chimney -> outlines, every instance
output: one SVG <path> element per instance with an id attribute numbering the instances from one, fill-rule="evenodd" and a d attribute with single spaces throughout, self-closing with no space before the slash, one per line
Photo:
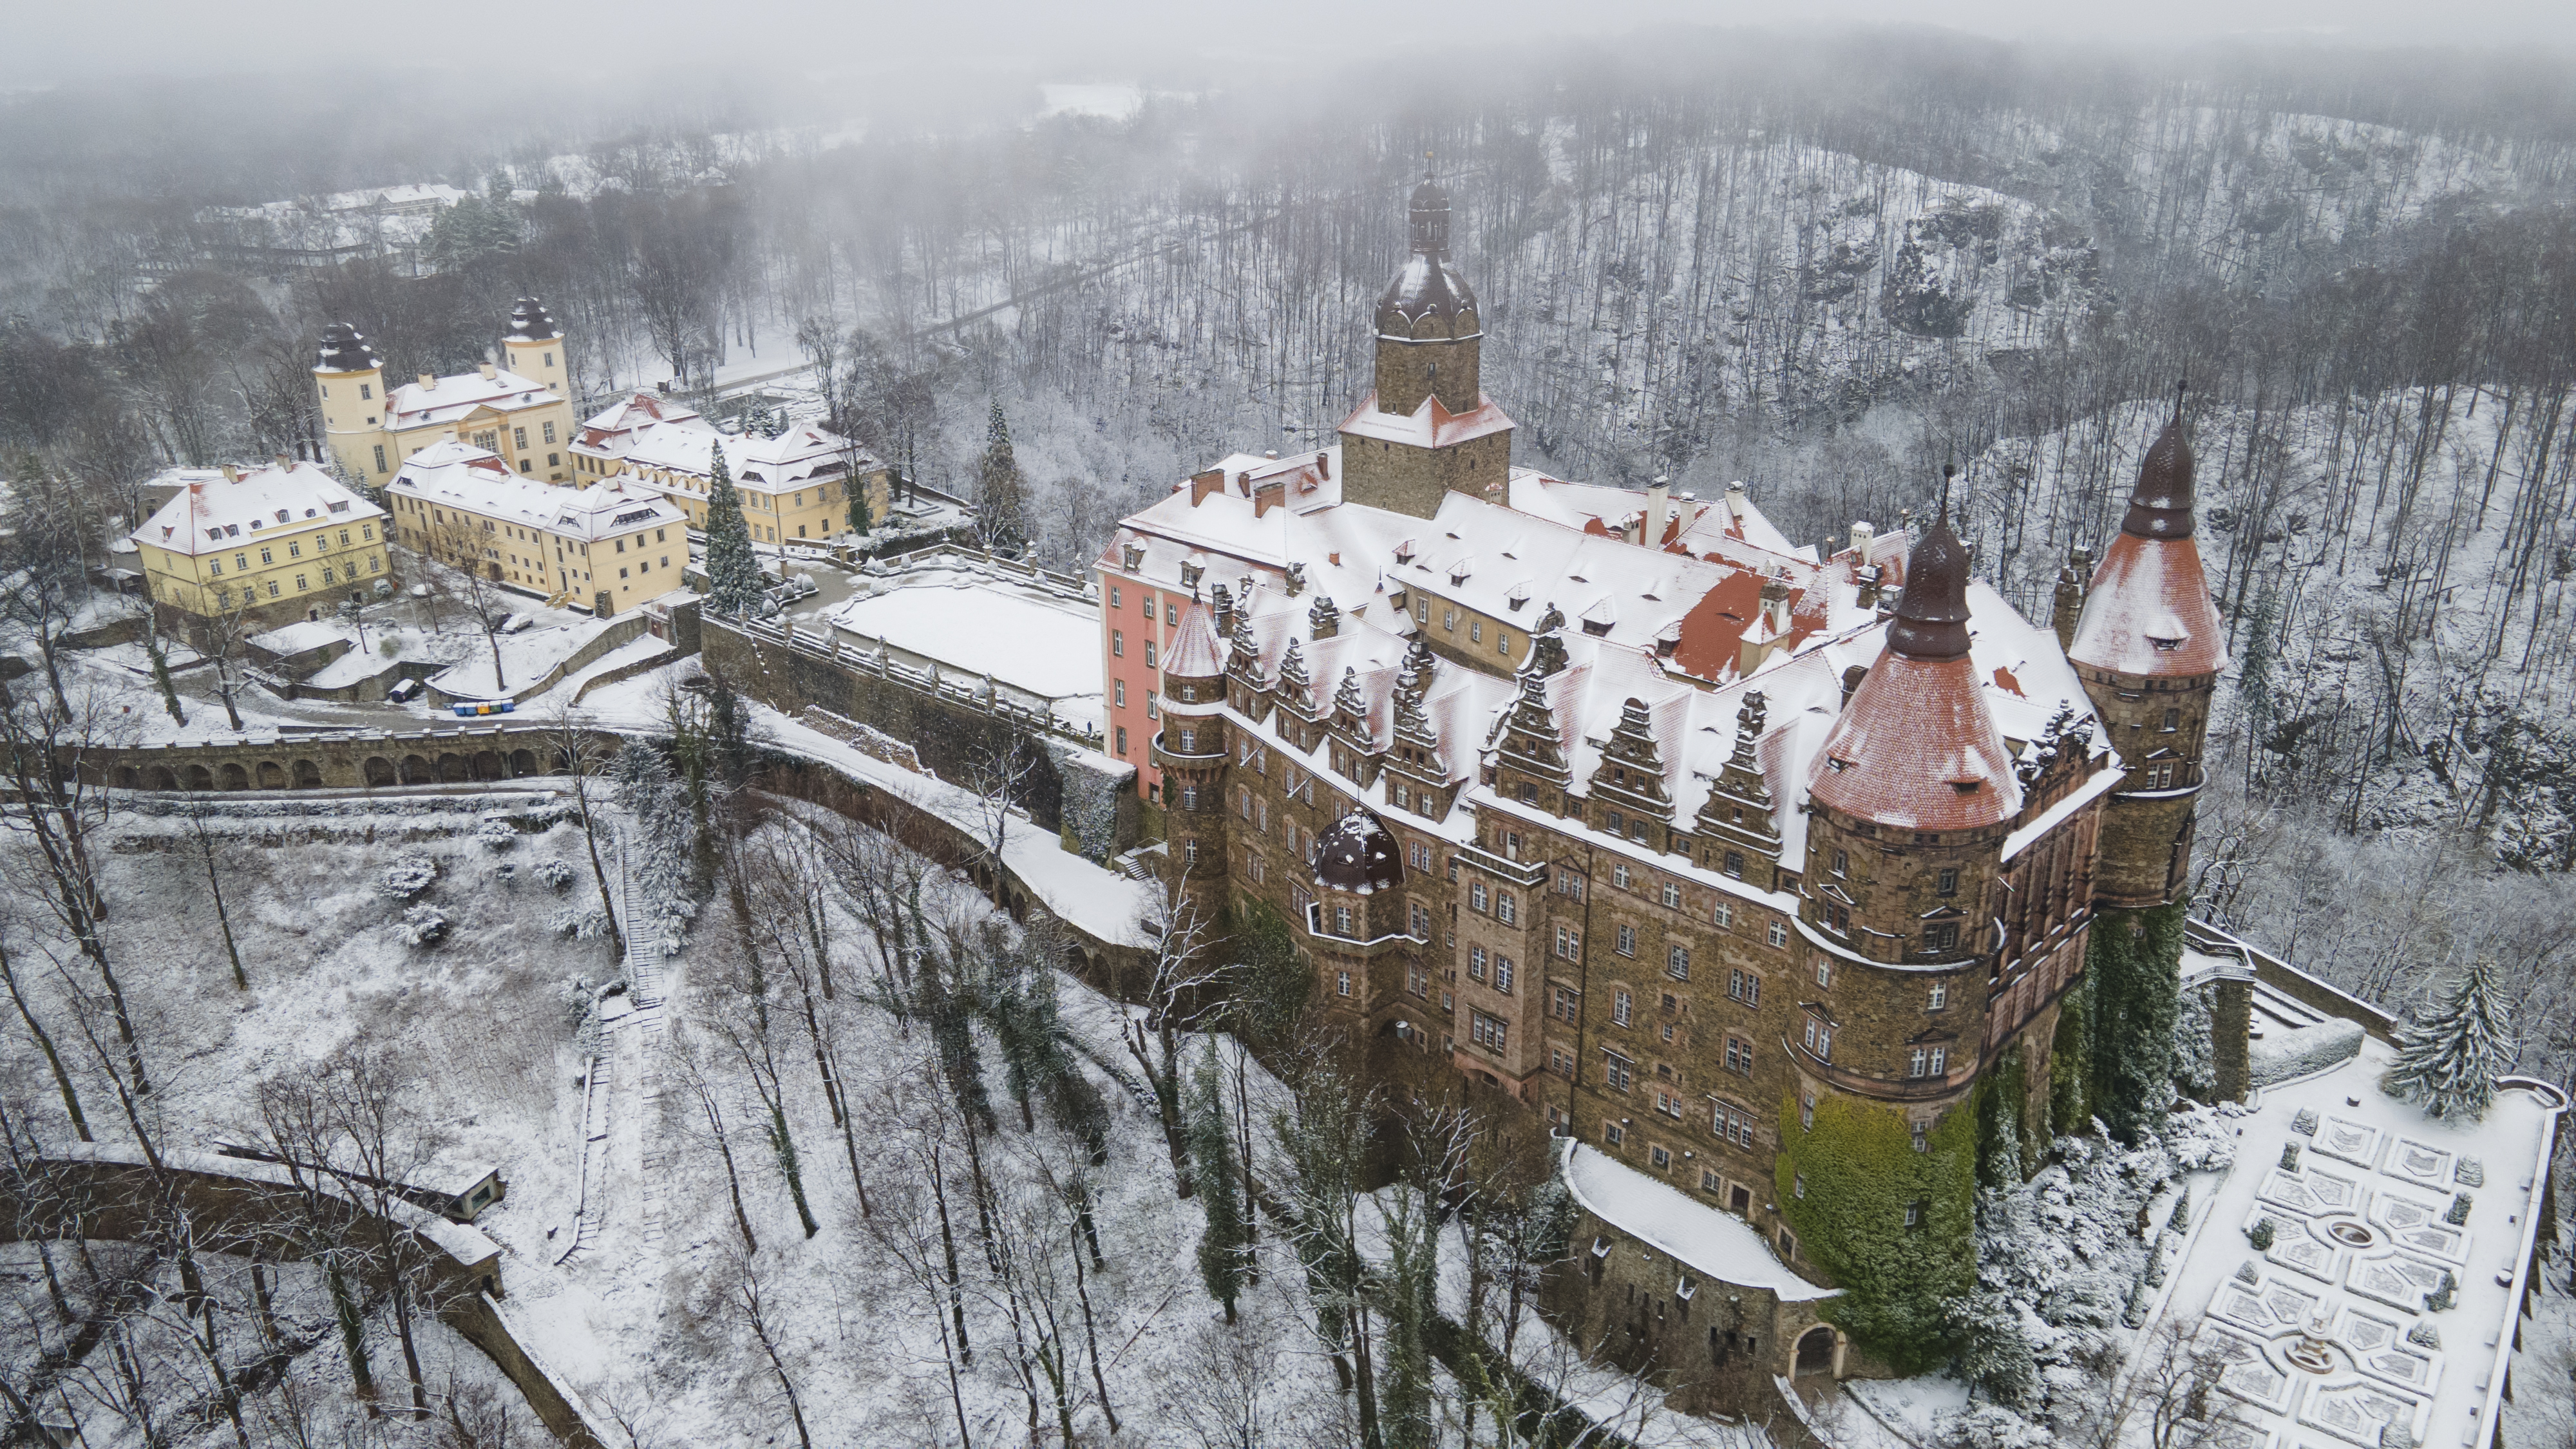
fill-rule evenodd
<path id="1" fill-rule="evenodd" d="M 421 390 L 425 392 L 434 391 L 437 380 L 436 375 L 429 373 L 418 374 L 418 384 Z"/>
<path id="2" fill-rule="evenodd" d="M 1774 635 L 1787 634 L 1791 623 L 1790 588 L 1785 579 L 1775 578 L 1765 581 L 1759 593 L 1766 628 Z"/>
<path id="3" fill-rule="evenodd" d="M 1745 483 L 1740 480 L 1729 482 L 1725 494 L 1725 504 L 1730 520 L 1741 520 L 1748 512 L 1748 497 Z"/>
<path id="4" fill-rule="evenodd" d="M 1651 548 L 1661 548 L 1668 515 L 1669 491 L 1669 477 L 1658 474 L 1647 489 L 1648 511 L 1645 534 L 1641 541 Z"/>
<path id="5" fill-rule="evenodd" d="M 1844 707 L 1848 707 L 1849 703 L 1868 673 L 1868 666 L 1855 664 L 1846 668 L 1842 676 L 1841 691 L 1841 702 Z"/>
<path id="6" fill-rule="evenodd" d="M 1331 458 L 1329 453 L 1319 452 L 1316 456 L 1316 468 L 1319 478 L 1327 481 L 1331 480 Z"/>
<path id="7" fill-rule="evenodd" d="M 237 468 L 230 464 L 221 465 L 221 472 L 225 480 L 230 483 L 239 481 L 239 473 Z"/>
<path id="8" fill-rule="evenodd" d="M 1864 565 L 1869 562 L 1868 552 L 1874 540 L 1874 526 L 1867 522 L 1855 520 L 1851 526 L 1850 546 L 1857 556 L 1857 562 Z"/>
<path id="9" fill-rule="evenodd" d="M 1223 491 L 1226 483 L 1226 476 L 1222 469 L 1211 469 L 1192 475 L 1189 481 L 1191 506 L 1195 508 L 1211 493 Z"/>
<path id="10" fill-rule="evenodd" d="M 493 363 L 486 362 L 478 365 L 478 370 L 481 376 L 487 381 L 496 379 L 497 369 Z"/>

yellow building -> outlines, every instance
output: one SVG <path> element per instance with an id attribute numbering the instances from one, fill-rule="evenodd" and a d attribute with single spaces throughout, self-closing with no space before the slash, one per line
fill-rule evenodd
<path id="1" fill-rule="evenodd" d="M 353 493 L 317 464 L 280 459 L 271 467 L 245 472 L 226 467 L 217 479 L 192 481 L 131 535 L 153 603 L 174 624 L 240 615 L 260 627 L 313 617 L 353 596 L 374 597 L 391 589 L 384 511 Z"/>
<path id="2" fill-rule="evenodd" d="M 440 441 L 462 442 L 500 456 L 515 473 L 551 483 L 575 483 L 570 451 L 575 422 L 567 395 L 567 357 L 563 335 L 536 297 L 518 299 L 502 342 L 503 361 L 451 376 L 420 375 L 415 382 L 388 387 L 379 355 L 351 325 L 337 322 L 325 329 L 315 373 L 326 437 L 334 457 L 349 475 L 380 486 L 411 456 Z"/>
<path id="3" fill-rule="evenodd" d="M 386 489 L 394 542 L 453 566 L 473 570 L 493 584 L 609 616 L 684 587 L 682 574 L 689 561 L 686 519 L 657 492 L 621 478 L 585 487 L 557 487 L 515 474 L 499 455 L 462 444 L 443 441 L 409 458 Z"/>
<path id="4" fill-rule="evenodd" d="M 657 423 L 638 429 L 617 462 L 625 473 L 651 482 L 688 515 L 691 526 L 703 531 L 715 449 L 721 443 L 753 542 L 768 545 L 829 540 L 849 531 L 848 488 L 866 487 L 870 518 L 882 522 L 887 516 L 890 485 L 888 466 L 848 439 L 813 425 L 792 426 L 777 437 L 720 433 L 693 414 L 684 419 Z"/>

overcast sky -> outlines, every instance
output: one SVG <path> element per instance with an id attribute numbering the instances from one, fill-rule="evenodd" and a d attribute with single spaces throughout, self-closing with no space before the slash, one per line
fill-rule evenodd
<path id="1" fill-rule="evenodd" d="M 535 86 L 564 71 L 599 75 L 599 68 L 764 67 L 786 84 L 822 70 L 846 74 L 924 66 L 1041 70 L 1041 78 L 1134 80 L 1146 69 L 1201 67 L 1214 84 L 1256 88 L 1290 79 L 1275 67 L 1336 57 L 1385 61 L 1416 51 L 1429 64 L 1459 44 L 1526 41 L 1564 34 L 1606 39 L 1637 26 L 1668 22 L 1764 26 L 1874 24 L 1939 25 L 1998 37 L 2191 41 L 2227 36 L 2305 35 L 2367 46 L 2418 42 L 2576 51 L 2576 5 L 2564 0 L 2157 0 L 2124 4 L 2055 0 L 1803 0 L 1794 4 L 1717 0 L 1293 0 L 1290 4 L 1159 0 L 957 0 L 896 5 L 803 0 L 676 4 L 661 0 L 521 0 L 470 9 L 411 0 L 84 0 L 9 0 L 0 6 L 0 82 L 21 85 L 125 75 L 282 72 L 322 85 L 364 80 L 369 71 L 443 63 L 495 75 L 522 71 Z"/>

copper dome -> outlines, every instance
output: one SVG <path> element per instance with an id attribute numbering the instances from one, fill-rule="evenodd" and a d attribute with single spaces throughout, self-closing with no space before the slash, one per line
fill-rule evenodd
<path id="1" fill-rule="evenodd" d="M 1960 658 L 1968 655 L 1970 643 L 1966 594 L 1970 566 L 1966 551 L 1943 517 L 1936 521 L 1907 559 L 1905 582 L 1887 638 L 1887 648 L 1906 657 L 1929 660 Z"/>
<path id="2" fill-rule="evenodd" d="M 1379 889 L 1400 887 L 1403 879 L 1400 843 L 1375 817 L 1356 809 L 1332 825 L 1318 840 L 1316 860 L 1316 881 L 1327 888 L 1366 894 Z"/>
<path id="3" fill-rule="evenodd" d="M 1449 260 L 1451 206 L 1447 193 L 1427 174 L 1411 195 L 1409 206 L 1410 255 L 1378 301 L 1378 330 L 1383 334 L 1409 340 L 1422 335 L 1418 325 L 1427 316 L 1453 323 L 1462 315 L 1473 317 L 1478 310 L 1475 295 Z M 1453 338 L 1475 332 L 1458 333 L 1453 326 L 1430 334 Z"/>
<path id="4" fill-rule="evenodd" d="M 2178 413 L 2146 452 L 2121 526 L 2123 533 L 2148 539 L 2179 539 L 2192 537 L 2194 530 L 2195 459 Z"/>

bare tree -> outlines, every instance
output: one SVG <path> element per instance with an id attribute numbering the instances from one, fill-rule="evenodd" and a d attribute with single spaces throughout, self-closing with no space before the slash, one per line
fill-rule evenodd
<path id="1" fill-rule="evenodd" d="M 1176 878 L 1168 884 L 1153 916 L 1145 923 L 1155 945 L 1141 1001 L 1129 1010 L 1122 1023 L 1124 1043 L 1153 1092 L 1175 1178 L 1177 1196 L 1188 1199 L 1194 1192 L 1182 1098 L 1181 1029 L 1202 992 L 1222 980 L 1224 967 L 1210 962 L 1203 918 Z"/>
<path id="2" fill-rule="evenodd" d="M 613 750 L 599 732 L 575 716 L 568 702 L 558 701 L 545 726 L 547 743 L 571 787 L 586 850 L 608 930 L 612 951 L 621 961 L 626 953 L 626 924 L 621 919 L 615 894 L 608 882 L 599 846 L 600 816 L 613 794 L 602 778 Z"/>
<path id="3" fill-rule="evenodd" d="M 439 509 L 424 529 L 406 529 L 407 537 L 416 538 L 425 563 L 418 573 L 434 594 L 462 608 L 469 619 L 484 636 L 492 662 L 496 692 L 508 691 L 504 659 L 498 644 L 502 625 L 512 615 L 514 597 L 503 588 L 500 537 L 491 522 L 479 521 L 454 509 Z"/>
<path id="4" fill-rule="evenodd" d="M 775 1378 L 794 1425 L 802 1449 L 812 1449 L 812 1440 L 802 1408 L 802 1399 L 781 1347 L 782 1335 L 768 1297 L 768 1287 L 752 1254 L 744 1253 L 732 1263 L 734 1278 L 727 1296 L 727 1306 L 757 1342 Z"/>

